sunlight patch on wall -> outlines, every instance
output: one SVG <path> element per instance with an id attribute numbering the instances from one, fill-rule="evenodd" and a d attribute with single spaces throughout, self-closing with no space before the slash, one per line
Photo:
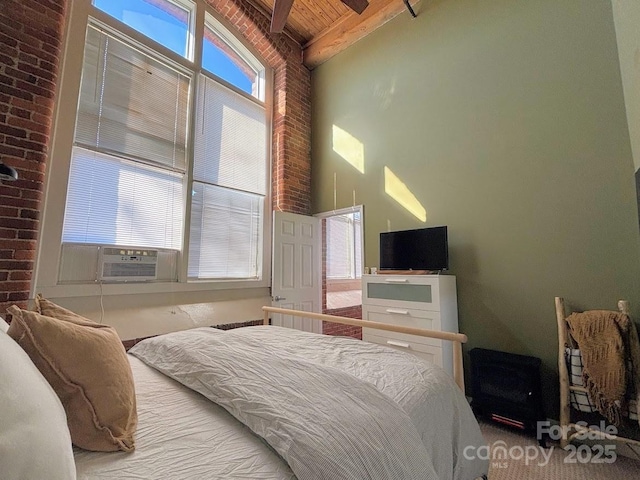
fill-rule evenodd
<path id="1" fill-rule="evenodd" d="M 333 150 L 363 175 L 365 171 L 364 162 L 364 146 L 360 141 L 349 133 L 337 126 L 333 124 Z"/>
<path id="2" fill-rule="evenodd" d="M 397 202 L 404 208 L 422 222 L 426 222 L 426 210 L 404 183 L 387 167 L 385 165 L 384 170 L 385 193 L 395 200 Z"/>
<path id="3" fill-rule="evenodd" d="M 280 89 L 277 94 L 277 110 L 278 114 L 282 116 L 286 116 L 286 93 L 284 90 Z"/>
<path id="4" fill-rule="evenodd" d="M 394 77 L 389 85 L 383 85 L 379 83 L 374 87 L 373 92 L 373 96 L 379 99 L 381 110 L 387 110 L 391 106 L 393 98 L 395 94 L 396 88 L 396 80 Z"/>

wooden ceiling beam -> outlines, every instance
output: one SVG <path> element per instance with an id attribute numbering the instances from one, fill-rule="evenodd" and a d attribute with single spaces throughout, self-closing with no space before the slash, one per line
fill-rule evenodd
<path id="1" fill-rule="evenodd" d="M 303 62 L 310 70 L 323 63 L 403 12 L 410 15 L 402 0 L 370 0 L 369 5 L 360 16 L 352 11 L 347 14 L 338 22 L 318 34 L 303 46 Z M 410 4 L 415 8 L 421 0 L 410 0 Z"/>
<path id="2" fill-rule="evenodd" d="M 293 0 L 275 0 L 273 13 L 271 18 L 270 33 L 280 33 L 283 31 L 293 4 Z"/>

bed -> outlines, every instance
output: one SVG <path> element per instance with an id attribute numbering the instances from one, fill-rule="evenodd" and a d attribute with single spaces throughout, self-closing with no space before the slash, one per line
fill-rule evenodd
<path id="1" fill-rule="evenodd" d="M 259 326 L 223 331 L 207 327 L 150 338 L 139 343 L 127 355 L 134 378 L 138 418 L 135 452 L 93 452 L 74 447 L 73 454 L 77 479 L 275 479 L 339 478 L 471 480 L 487 474 L 488 463 L 474 454 L 484 442 L 477 423 L 460 388 L 445 371 L 412 355 L 350 338 L 331 337 L 272 326 Z M 362 321 L 295 311 L 296 315 L 354 324 Z M 274 310 L 266 306 L 265 319 Z M 460 358 L 458 376 L 461 382 Z"/>

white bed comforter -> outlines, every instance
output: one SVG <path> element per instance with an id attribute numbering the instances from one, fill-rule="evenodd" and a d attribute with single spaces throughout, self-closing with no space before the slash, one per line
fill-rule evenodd
<path id="1" fill-rule="evenodd" d="M 74 456 L 78 480 L 296 480 L 295 476 L 286 463 L 265 443 L 221 407 L 145 364 L 133 356 L 129 356 L 135 382 L 138 416 L 138 427 L 136 433 L 136 449 L 132 452 L 91 452 L 74 447 Z"/>
<path id="2" fill-rule="evenodd" d="M 287 329 L 255 328 L 236 330 L 221 336 L 209 330 L 188 331 L 147 341 L 131 352 L 141 360 L 220 405 L 271 445 L 286 461 L 299 480 L 325 479 L 330 480 L 384 479 L 407 480 L 437 480 L 430 458 L 412 421 L 400 406 L 371 384 L 338 369 L 282 350 L 278 345 L 290 341 Z"/>
<path id="3" fill-rule="evenodd" d="M 464 446 L 483 444 L 482 436 L 464 397 L 450 377 L 440 369 L 408 354 L 351 339 L 323 336 L 275 327 L 252 327 L 223 332 L 208 328 L 181 332 L 144 341 L 132 349 L 132 353 L 165 374 L 217 402 L 268 442 L 287 462 L 298 478 L 409 479 L 471 479 L 486 472 L 486 462 L 463 459 Z"/>

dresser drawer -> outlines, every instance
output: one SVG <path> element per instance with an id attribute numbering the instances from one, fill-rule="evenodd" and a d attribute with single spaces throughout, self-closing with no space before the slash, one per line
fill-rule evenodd
<path id="1" fill-rule="evenodd" d="M 407 327 L 426 329 L 430 330 L 441 331 L 440 313 L 436 311 L 420 310 L 396 307 L 367 306 L 363 306 L 362 317 L 365 320 Z M 403 334 L 398 334 L 413 339 L 418 343 L 429 344 L 436 346 L 441 346 L 442 340 Z M 379 335 L 386 336 L 395 332 L 377 330 Z"/>
<path id="2" fill-rule="evenodd" d="M 399 341 L 405 343 L 427 345 L 442 348 L 444 342 L 442 340 L 407 334 L 369 328 L 363 328 L 363 340 L 368 340 L 364 337 L 367 335 L 373 335 Z"/>
<path id="3" fill-rule="evenodd" d="M 395 338 L 394 332 L 383 332 L 386 333 L 391 333 L 394 337 L 376 335 L 369 332 L 381 332 L 378 330 L 372 330 L 364 327 L 363 332 L 363 340 L 393 348 L 400 351 L 411 353 L 421 358 L 441 367 L 443 366 L 443 355 L 442 348 L 431 345 L 427 345 Z"/>
<path id="4" fill-rule="evenodd" d="M 380 274 L 378 275 L 363 275 L 363 305 L 372 305 L 405 307 L 429 310 L 440 310 L 439 276 L 389 275 Z"/>

